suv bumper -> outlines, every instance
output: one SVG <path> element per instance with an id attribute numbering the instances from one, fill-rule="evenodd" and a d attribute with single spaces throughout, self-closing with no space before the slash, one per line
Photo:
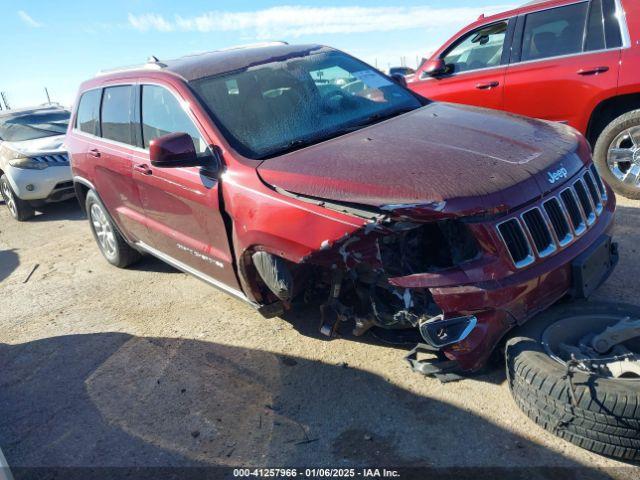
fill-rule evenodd
<path id="1" fill-rule="evenodd" d="M 613 270 L 617 262 L 617 249 L 614 243 L 607 243 L 603 237 L 610 236 L 613 228 L 615 201 L 611 200 L 595 225 L 571 246 L 549 258 L 538 261 L 529 267 L 501 279 L 484 281 L 469 285 L 436 288 L 430 288 L 434 300 L 443 311 L 446 318 L 473 316 L 477 319 L 476 326 L 465 339 L 441 350 L 449 361 L 454 361 L 459 370 L 474 371 L 482 367 L 497 344 L 510 329 L 525 322 L 566 296 L 574 296 L 585 290 L 581 288 L 582 277 L 576 273 L 576 265 L 580 263 L 586 254 L 598 244 L 609 246 L 609 264 L 600 270 L 595 286 L 605 281 Z M 447 362 L 448 368 L 451 369 L 451 362 Z"/>
<path id="2" fill-rule="evenodd" d="M 27 201 L 43 200 L 52 202 L 65 200 L 74 196 L 75 192 L 73 186 L 71 168 L 68 166 L 51 166 L 43 170 L 26 169 L 18 168 L 7 165 L 5 173 L 14 192 L 20 199 Z M 27 186 L 33 187 L 28 189 Z"/>

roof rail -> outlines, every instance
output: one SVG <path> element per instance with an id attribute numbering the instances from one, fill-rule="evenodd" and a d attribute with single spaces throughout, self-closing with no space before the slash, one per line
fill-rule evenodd
<path id="1" fill-rule="evenodd" d="M 248 44 L 243 44 L 214 50 L 198 52 L 193 53 L 185 55 L 178 58 L 188 58 L 190 57 L 204 55 L 212 53 L 245 49 L 254 48 L 262 48 L 271 46 L 282 45 L 289 45 L 289 43 L 285 41 L 266 41 L 268 42 L 263 42 Z"/>
<path id="2" fill-rule="evenodd" d="M 114 73 L 132 71 L 144 69 L 148 69 L 159 70 L 167 66 L 166 64 L 162 63 L 154 56 L 150 56 L 148 60 L 145 64 L 141 64 L 118 67 L 110 69 L 104 69 L 97 72 L 95 76 L 97 77 L 100 76 Z"/>
<path id="3" fill-rule="evenodd" d="M 167 67 L 167 65 L 159 60 L 158 57 L 151 55 L 145 64 L 132 65 L 100 70 L 96 73 L 95 77 L 114 73 L 131 71 L 143 69 L 161 69 Z M 284 41 L 270 41 L 266 42 L 240 45 L 220 49 L 189 54 L 178 58 L 184 58 L 218 52 L 254 48 L 260 48 L 278 45 L 289 45 L 289 43 Z"/>

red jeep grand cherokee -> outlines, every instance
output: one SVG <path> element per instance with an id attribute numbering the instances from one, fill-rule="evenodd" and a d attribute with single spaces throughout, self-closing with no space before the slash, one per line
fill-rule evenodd
<path id="1" fill-rule="evenodd" d="M 570 127 L 462 106 L 431 103 L 397 84 L 368 65 L 342 52 L 323 46 L 274 44 L 206 53 L 101 75 L 82 84 L 67 138 L 77 192 L 86 207 L 95 238 L 108 262 L 123 268 L 145 251 L 255 306 L 266 316 L 279 315 L 299 298 L 322 299 L 322 331 L 330 336 L 341 321 L 351 321 L 357 335 L 374 326 L 392 329 L 419 329 L 426 342 L 448 359 L 432 368 L 478 370 L 503 334 L 568 294 L 584 297 L 609 274 L 617 258 L 609 236 L 616 201 L 591 164 L 588 143 Z"/>
<path id="2" fill-rule="evenodd" d="M 523 7 L 486 18 L 482 16 L 474 23 L 464 28 L 435 52 L 410 81 L 410 88 L 431 99 L 481 106 L 569 124 L 585 135 L 594 149 L 594 160 L 602 176 L 619 194 L 640 200 L 640 2 L 636 0 L 547 0 L 528 3 Z"/>

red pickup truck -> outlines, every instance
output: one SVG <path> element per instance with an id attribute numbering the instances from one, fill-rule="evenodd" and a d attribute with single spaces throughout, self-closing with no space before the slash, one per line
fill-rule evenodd
<path id="1" fill-rule="evenodd" d="M 586 136 L 594 151 L 594 161 L 604 179 L 619 193 L 630 198 L 640 199 L 640 3 L 636 0 L 543 0 L 529 3 L 519 8 L 489 17 L 482 16 L 474 23 L 462 29 L 433 54 L 408 81 L 411 89 L 431 99 L 480 106 L 568 124 Z"/>

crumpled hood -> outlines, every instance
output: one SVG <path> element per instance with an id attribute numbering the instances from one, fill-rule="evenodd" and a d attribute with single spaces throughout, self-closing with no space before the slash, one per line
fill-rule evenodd
<path id="1" fill-rule="evenodd" d="M 3 145 L 26 156 L 34 156 L 46 154 L 62 153 L 66 152 L 66 146 L 64 145 L 65 135 L 57 135 L 38 139 L 15 142 L 3 142 Z"/>
<path id="2" fill-rule="evenodd" d="M 530 201 L 557 187 L 580 170 L 588 159 L 588 146 L 575 130 L 562 125 L 474 107 L 441 103 L 432 103 L 420 109 L 358 131 L 297 151 L 265 161 L 258 168 L 259 175 L 266 183 L 293 193 L 321 199 L 392 209 L 401 204 L 424 204 L 444 214 L 461 215 L 499 212 L 514 208 Z"/>

